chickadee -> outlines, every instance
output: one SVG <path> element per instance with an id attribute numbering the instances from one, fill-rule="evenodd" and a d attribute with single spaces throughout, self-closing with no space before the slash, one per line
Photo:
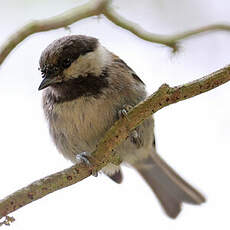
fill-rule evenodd
<path id="1" fill-rule="evenodd" d="M 79 155 L 83 157 L 84 153 L 89 154 L 94 151 L 99 140 L 103 137 L 106 132 L 122 114 L 126 110 L 144 100 L 146 96 L 145 86 L 143 82 L 129 66 L 117 56 L 112 53 L 102 46 L 96 38 L 80 35 L 73 35 L 61 38 L 50 44 L 42 53 L 40 60 L 40 67 L 43 79 L 39 87 L 39 91 L 45 89 L 43 93 L 43 107 L 48 124 L 51 136 L 57 148 L 63 155 L 74 163 L 76 163 Z M 193 204 L 202 204 L 206 199 L 195 189 L 181 178 L 156 152 L 154 134 L 154 119 L 151 117 L 146 120 L 130 134 L 129 138 L 119 146 L 116 150 L 123 162 L 135 168 L 149 185 L 159 200 L 163 208 L 169 217 L 174 218 L 179 214 L 182 202 Z M 118 184 L 122 182 L 121 167 L 110 163 L 101 170 Z"/>

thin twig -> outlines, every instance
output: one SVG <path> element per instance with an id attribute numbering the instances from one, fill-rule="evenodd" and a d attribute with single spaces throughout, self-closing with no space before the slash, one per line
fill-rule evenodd
<path id="1" fill-rule="evenodd" d="M 92 154 L 92 158 L 90 160 L 92 167 L 88 167 L 84 164 L 78 164 L 59 172 L 39 180 L 19 190 L 0 201 L 0 218 L 6 216 L 10 213 L 18 209 L 55 191 L 71 185 L 78 182 L 91 175 L 93 172 L 101 170 L 108 162 L 119 162 L 119 157 L 114 153 L 117 146 L 128 137 L 130 131 L 136 128 L 144 120 L 159 110 L 171 104 L 190 98 L 215 88 L 225 83 L 230 80 L 230 66 L 228 66 L 207 76 L 183 85 L 175 87 L 169 87 L 168 85 L 164 84 L 154 93 L 144 101 L 135 106 L 127 115 L 127 119 L 120 118 L 106 133 L 103 139 L 98 144 L 96 151 Z"/>
<path id="2" fill-rule="evenodd" d="M 127 19 L 120 15 L 113 9 L 111 0 L 92 0 L 87 3 L 81 6 L 76 7 L 61 14 L 47 19 L 41 20 L 33 21 L 21 28 L 9 37 L 3 44 L 0 48 L 0 66 L 6 58 L 14 48 L 26 38 L 35 33 L 47 31 L 69 26 L 70 25 L 80 20 L 93 16 L 104 14 L 105 17 L 118 26 L 122 28 L 131 32 L 140 38 L 147 41 L 164 45 L 169 47 L 173 49 L 173 51 L 177 51 L 178 47 L 178 42 L 184 39 L 197 35 L 201 33 L 215 31 L 230 31 L 230 25 L 220 24 L 211 25 L 203 27 L 177 34 L 168 36 L 169 35 L 161 35 L 145 31 L 141 26 Z"/>
<path id="3" fill-rule="evenodd" d="M 129 20 L 117 13 L 111 5 L 112 4 L 108 4 L 104 9 L 103 14 L 112 22 L 118 26 L 128 31 L 129 31 L 138 37 L 142 39 L 150 42 L 157 43 L 167 46 L 173 49 L 173 51 L 177 51 L 179 41 L 183 40 L 185 39 L 202 33 L 216 31 L 226 31 L 230 32 L 230 25 L 220 24 L 215 24 L 206 26 L 176 34 L 172 35 L 161 35 L 153 33 L 151 33 L 143 29 L 140 25 Z"/>

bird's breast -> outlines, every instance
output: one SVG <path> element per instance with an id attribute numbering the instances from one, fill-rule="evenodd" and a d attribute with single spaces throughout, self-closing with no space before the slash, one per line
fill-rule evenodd
<path id="1" fill-rule="evenodd" d="M 104 134 L 111 126 L 114 122 L 117 116 L 117 112 L 114 106 L 110 104 L 109 100 L 100 99 L 92 97 L 82 97 L 75 100 L 61 103 L 58 103 L 46 101 L 43 103 L 46 116 L 49 125 L 50 133 L 59 151 L 67 158 L 74 161 L 76 154 L 83 152 L 92 152 L 96 148 L 96 144 Z"/>

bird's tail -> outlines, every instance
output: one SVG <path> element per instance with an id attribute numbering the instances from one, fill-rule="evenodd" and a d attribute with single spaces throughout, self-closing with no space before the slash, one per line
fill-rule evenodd
<path id="1" fill-rule="evenodd" d="M 172 218 L 176 218 L 180 212 L 182 203 L 199 204 L 205 202 L 205 197 L 201 194 L 184 180 L 157 154 L 153 154 L 155 155 L 150 156 L 146 159 L 134 165 L 136 169 L 149 185 L 158 198 L 161 204 L 168 216 Z"/>

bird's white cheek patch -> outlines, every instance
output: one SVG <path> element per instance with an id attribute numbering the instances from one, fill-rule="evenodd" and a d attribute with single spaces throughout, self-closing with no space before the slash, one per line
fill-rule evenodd
<path id="1" fill-rule="evenodd" d="M 84 55 L 79 57 L 76 61 L 73 62 L 69 68 L 63 71 L 63 73 L 67 79 L 77 78 L 77 77 L 81 76 L 85 76 L 89 74 L 90 73 L 95 75 L 98 76 L 100 75 L 104 67 L 105 66 L 111 61 L 111 57 L 107 50 L 103 47 L 99 45 L 97 49 L 93 52 L 90 52 Z"/>

